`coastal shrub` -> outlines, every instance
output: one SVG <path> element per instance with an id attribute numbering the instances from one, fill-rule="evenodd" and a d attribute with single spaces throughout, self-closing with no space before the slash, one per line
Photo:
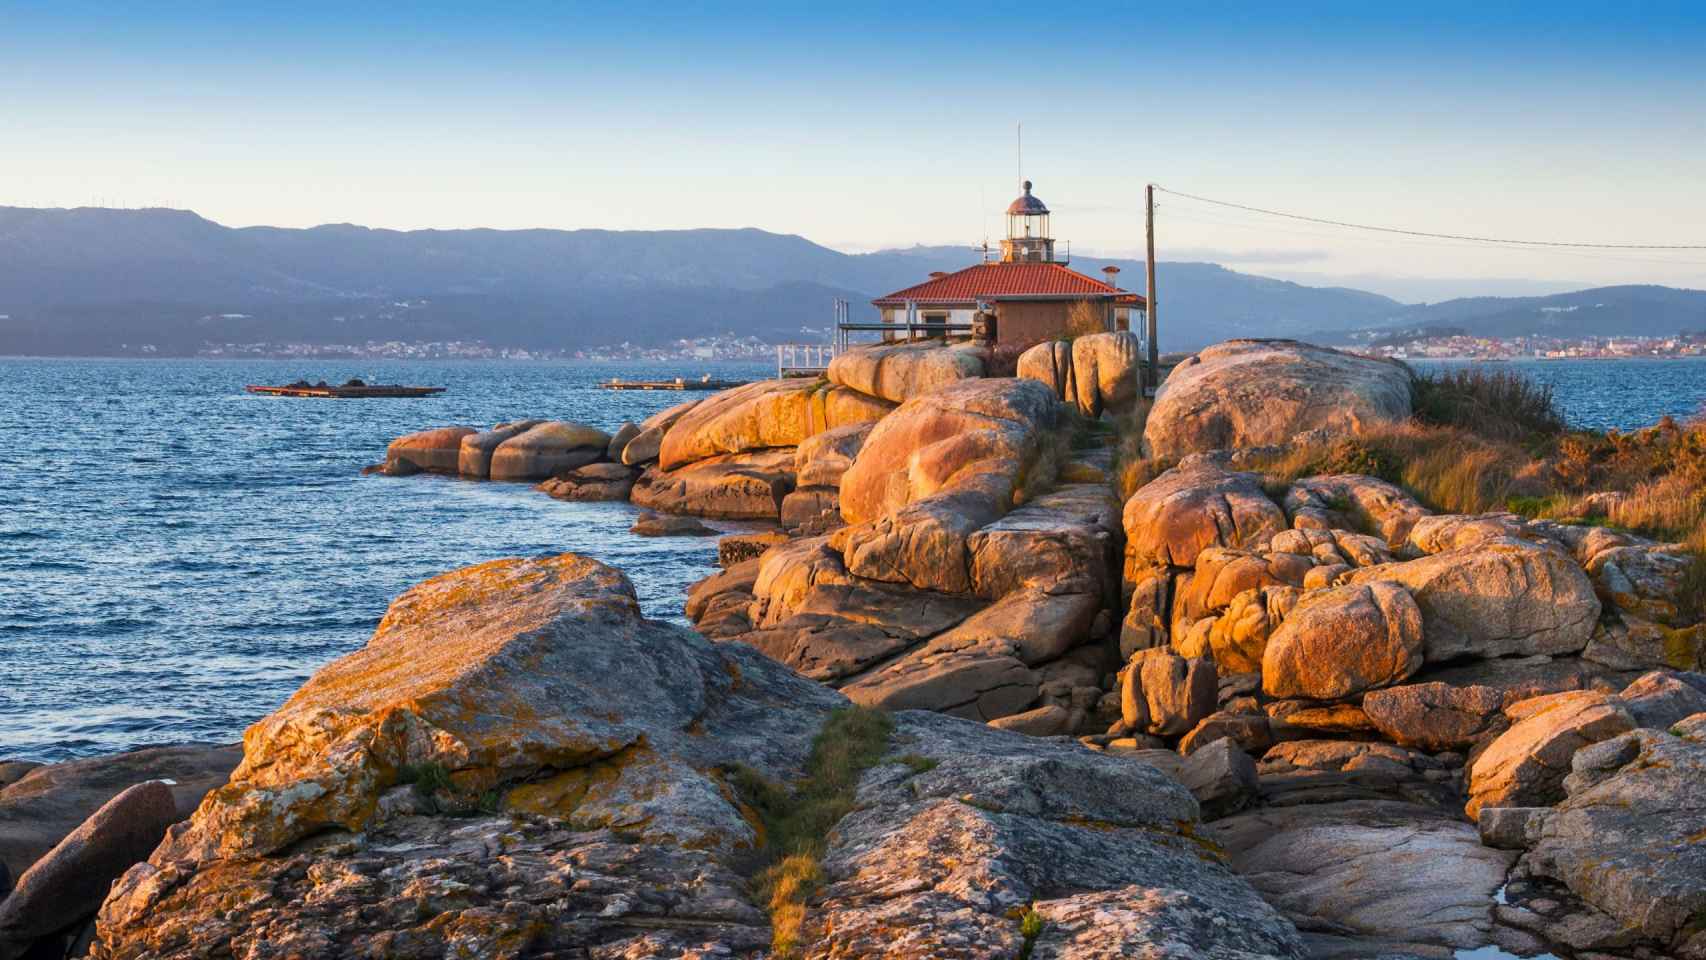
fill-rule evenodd
<path id="1" fill-rule="evenodd" d="M 1456 513 L 1477 513 L 1502 510 L 1513 496 L 1545 494 L 1545 487 L 1533 478 L 1534 457 L 1517 445 L 1495 442 L 1460 428 L 1426 426 L 1413 421 L 1370 428 L 1353 440 L 1340 440 L 1294 446 L 1278 454 L 1256 460 L 1251 466 L 1275 480 L 1288 483 L 1307 476 L 1338 473 L 1359 473 L 1375 476 L 1403 487 L 1432 509 Z"/>
<path id="2" fill-rule="evenodd" d="M 1069 340 L 1079 336 L 1099 333 L 1106 330 L 1105 310 L 1099 305 L 1087 300 L 1079 300 L 1073 302 L 1068 311 L 1065 339 Z"/>
<path id="3" fill-rule="evenodd" d="M 897 758 L 899 762 L 908 767 L 912 775 L 917 775 L 934 769 L 940 764 L 938 760 L 915 753 L 908 753 Z"/>
<path id="4" fill-rule="evenodd" d="M 1461 428 L 1492 440 L 1521 443 L 1544 442 L 1565 433 L 1565 421 L 1550 388 L 1513 371 L 1472 368 L 1411 375 L 1412 406 L 1416 419 L 1426 425 Z"/>
<path id="5" fill-rule="evenodd" d="M 988 377 L 1016 377 L 1018 359 L 1032 344 L 1023 344 L 1008 343 L 998 344 L 991 349 L 985 370 Z"/>
<path id="6" fill-rule="evenodd" d="M 1143 439 L 1148 417 L 1153 405 L 1152 398 L 1142 398 L 1135 404 L 1132 413 L 1113 419 L 1116 438 L 1113 468 L 1121 501 L 1128 499 L 1140 488 L 1158 476 L 1173 464 L 1168 460 L 1146 458 L 1143 451 Z"/>
<path id="7" fill-rule="evenodd" d="M 1046 920 L 1041 914 L 1033 908 L 1027 908 L 1020 918 L 1020 931 L 1022 942 L 1019 955 L 1022 960 L 1029 960 L 1034 951 L 1036 941 L 1046 925 Z"/>
<path id="8" fill-rule="evenodd" d="M 433 800 L 440 791 L 454 791 L 454 786 L 447 768 L 441 763 L 430 761 L 403 765 L 398 772 L 398 783 L 412 786 L 415 793 L 422 800 Z"/>
<path id="9" fill-rule="evenodd" d="M 1665 477 L 1678 477 L 1695 487 L 1706 487 L 1706 419 L 1696 419 L 1685 423 L 1666 416 L 1653 426 L 1634 431 L 1578 432 L 1568 435 L 1560 441 L 1556 458 L 1558 475 L 1563 483 L 1571 490 L 1630 490 L 1644 482 Z"/>
<path id="10" fill-rule="evenodd" d="M 1319 474 L 1360 474 L 1372 476 L 1395 483 L 1400 482 L 1402 465 L 1389 450 L 1373 447 L 1353 439 L 1343 439 L 1334 444 L 1323 459 L 1310 471 Z"/>
<path id="11" fill-rule="evenodd" d="M 501 807 L 501 793 L 494 789 L 475 794 L 461 788 L 454 781 L 447 767 L 436 760 L 402 765 L 398 770 L 397 784 L 410 786 L 423 807 L 429 812 L 454 817 L 466 817 L 497 814 Z"/>
<path id="12" fill-rule="evenodd" d="M 745 765 L 735 765 L 724 770 L 730 785 L 758 817 L 763 828 L 764 862 L 755 875 L 755 894 L 770 912 L 775 956 L 796 957 L 804 946 L 805 903 L 823 881 L 821 861 L 830 829 L 850 811 L 859 777 L 881 759 L 894 724 L 886 712 L 855 705 L 832 712 L 814 739 L 803 778 L 791 786 L 780 785 Z"/>

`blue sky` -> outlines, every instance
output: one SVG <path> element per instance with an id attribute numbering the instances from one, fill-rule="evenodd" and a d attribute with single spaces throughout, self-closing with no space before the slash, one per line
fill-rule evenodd
<path id="1" fill-rule="evenodd" d="M 1706 4 L 1430 4 L 1372 14 L 1368 5 L 1190 4 L 1180 11 L 1012 4 L 804 5 L 497 4 L 331 5 L 0 3 L 0 205 L 177 205 L 227 224 L 352 222 L 385 227 L 764 227 L 850 250 L 933 242 L 970 244 L 1001 229 L 998 213 L 1015 192 L 1014 124 L 1024 123 L 1024 168 L 1076 250 L 1129 254 L 1140 246 L 1142 184 L 1327 217 L 1480 235 L 1618 242 L 1706 243 Z M 1446 293 L 1582 283 L 1651 281 L 1706 287 L 1706 254 L 1528 254 L 1460 244 L 1399 241 L 1263 218 L 1167 198 L 1160 216 L 1163 258 L 1212 259 L 1268 275 Z"/>

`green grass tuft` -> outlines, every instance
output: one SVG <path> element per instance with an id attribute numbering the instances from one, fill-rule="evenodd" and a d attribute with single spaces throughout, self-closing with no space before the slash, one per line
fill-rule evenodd
<path id="1" fill-rule="evenodd" d="M 939 760 L 914 753 L 899 756 L 898 761 L 908 767 L 914 776 L 934 769 L 941 764 Z"/>
<path id="2" fill-rule="evenodd" d="M 454 785 L 447 768 L 441 763 L 433 761 L 402 765 L 398 773 L 398 783 L 412 786 L 416 795 L 423 800 L 433 800 L 440 791 L 454 791 Z"/>
<path id="3" fill-rule="evenodd" d="M 757 897 L 769 907 L 776 957 L 796 957 L 805 946 L 805 903 L 823 881 L 821 860 L 831 828 L 853 809 L 855 788 L 862 773 L 882 760 L 894 723 L 884 711 L 855 706 L 833 711 L 813 741 L 804 777 L 790 788 L 770 780 L 748 766 L 737 765 L 725 770 L 729 783 L 758 816 L 765 830 L 765 864 L 756 874 Z"/>
<path id="4" fill-rule="evenodd" d="M 1033 908 L 1029 908 L 1020 918 L 1020 931 L 1023 941 L 1019 954 L 1020 960 L 1029 960 L 1035 947 L 1036 941 L 1046 926 L 1046 919 Z"/>

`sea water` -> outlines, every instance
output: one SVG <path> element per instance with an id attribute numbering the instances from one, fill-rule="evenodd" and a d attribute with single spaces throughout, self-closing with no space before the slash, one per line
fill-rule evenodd
<path id="1" fill-rule="evenodd" d="M 602 391 L 599 380 L 694 375 L 754 379 L 774 374 L 762 364 L 658 364 L 0 359 L 0 723 L 0 758 L 56 760 L 160 743 L 236 740 L 245 726 L 274 709 L 319 666 L 364 644 L 392 598 L 413 583 L 446 571 L 498 557 L 577 551 L 618 566 L 632 579 L 648 616 L 680 620 L 685 587 L 713 569 L 716 538 L 643 538 L 627 533 L 636 511 L 626 503 L 569 503 L 554 500 L 523 483 L 484 483 L 429 476 L 398 478 L 359 475 L 396 436 L 426 427 L 536 417 L 582 421 L 609 431 L 701 393 Z M 449 387 L 434 398 L 347 400 L 271 398 L 246 394 L 244 384 L 349 379 Z"/>
<path id="2" fill-rule="evenodd" d="M 713 569 L 714 538 L 638 538 L 626 532 L 635 512 L 628 504 L 558 502 L 522 484 L 359 476 L 395 436 L 432 426 L 540 417 L 582 421 L 609 430 L 695 395 L 599 390 L 602 379 L 695 376 L 749 379 L 772 375 L 764 364 L 594 364 L 590 363 L 0 359 L 0 759 L 58 760 L 162 743 L 237 740 L 245 726 L 272 710 L 324 663 L 365 643 L 393 596 L 426 577 L 497 557 L 576 551 L 616 565 L 631 576 L 648 616 L 679 619 L 686 587 Z M 1507 365 L 1554 385 L 1563 408 L 1582 425 L 1631 427 L 1698 409 L 1706 397 L 1706 360 L 1515 363 Z M 242 392 L 243 384 L 350 379 L 448 386 L 437 398 L 344 401 L 257 397 Z"/>

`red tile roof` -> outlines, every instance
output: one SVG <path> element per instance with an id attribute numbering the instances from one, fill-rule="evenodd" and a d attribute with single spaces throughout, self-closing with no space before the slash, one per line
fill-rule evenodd
<path id="1" fill-rule="evenodd" d="M 1121 302 L 1141 303 L 1140 297 L 1057 263 L 982 263 L 893 293 L 873 301 L 876 306 L 901 306 L 908 300 L 931 304 L 956 303 L 972 304 L 979 300 L 998 300 L 1003 298 L 1052 297 L 1068 298 L 1113 296 Z"/>

